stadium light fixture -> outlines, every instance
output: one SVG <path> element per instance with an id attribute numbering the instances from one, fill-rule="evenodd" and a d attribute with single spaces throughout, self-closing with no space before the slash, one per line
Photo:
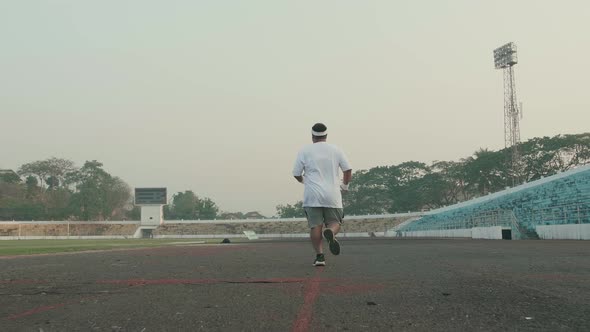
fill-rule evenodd
<path id="1" fill-rule="evenodd" d="M 493 51 L 494 57 L 495 69 L 502 69 L 510 67 L 518 63 L 517 53 L 517 49 L 516 45 L 512 42 L 510 42 L 498 48 Z"/>

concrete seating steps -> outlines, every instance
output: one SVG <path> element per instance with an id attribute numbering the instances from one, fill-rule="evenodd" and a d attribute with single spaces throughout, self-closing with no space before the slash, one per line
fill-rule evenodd
<path id="1" fill-rule="evenodd" d="M 477 218 L 487 212 L 500 211 L 513 211 L 518 223 L 523 229 L 534 230 L 535 225 L 548 224 L 590 223 L 589 213 L 590 205 L 590 168 L 588 170 L 547 182 L 515 192 L 509 192 L 494 199 L 441 212 L 425 216 L 419 220 L 405 226 L 402 231 L 430 230 L 469 227 L 472 219 Z M 508 219 L 503 222 L 508 226 L 512 222 Z"/>

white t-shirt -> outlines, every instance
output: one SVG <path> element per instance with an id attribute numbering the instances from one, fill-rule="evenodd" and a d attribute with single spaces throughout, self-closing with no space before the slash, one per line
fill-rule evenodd
<path id="1" fill-rule="evenodd" d="M 304 176 L 304 192 L 303 207 L 319 207 L 342 208 L 342 198 L 340 190 L 340 183 L 341 183 L 339 170 L 346 171 L 352 169 L 345 155 L 337 146 L 324 142 L 318 142 L 313 144 L 307 145 L 301 149 L 297 156 L 293 170 L 293 176 Z"/>

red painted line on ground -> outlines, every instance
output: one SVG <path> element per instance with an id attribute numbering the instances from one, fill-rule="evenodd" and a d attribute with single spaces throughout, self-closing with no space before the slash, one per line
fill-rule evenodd
<path id="1" fill-rule="evenodd" d="M 81 298 L 79 299 L 57 304 L 43 306 L 32 309 L 16 314 L 11 315 L 7 317 L 8 319 L 13 320 L 14 320 L 40 313 L 56 309 L 63 307 L 67 305 L 78 303 L 81 301 L 89 299 L 96 298 L 97 297 L 84 297 L 86 298 Z"/>
<path id="2" fill-rule="evenodd" d="M 68 303 L 61 303 L 52 305 L 44 306 L 43 306 L 23 312 L 18 314 L 14 314 L 8 317 L 8 319 L 13 320 L 39 313 L 51 310 L 65 306 Z"/>
<path id="3" fill-rule="evenodd" d="M 211 284 L 220 283 L 220 281 L 215 279 L 127 279 L 125 280 L 98 280 L 96 284 L 104 284 L 127 285 L 131 286 L 152 285 L 168 285 L 191 284 Z"/>
<path id="4" fill-rule="evenodd" d="M 317 268 L 316 272 L 313 278 L 309 279 L 305 284 L 304 289 L 304 302 L 300 309 L 298 314 L 293 324 L 292 331 L 295 332 L 304 332 L 308 331 L 311 323 L 313 312 L 313 307 L 319 295 L 321 279 L 320 280 L 319 275 L 324 269 L 322 268 Z"/>

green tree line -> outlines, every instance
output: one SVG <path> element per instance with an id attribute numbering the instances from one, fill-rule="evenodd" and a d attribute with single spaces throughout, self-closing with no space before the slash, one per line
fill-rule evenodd
<path id="1" fill-rule="evenodd" d="M 103 168 L 103 164 L 95 160 L 85 162 L 82 167 L 77 168 L 72 161 L 55 157 L 25 164 L 17 170 L 17 174 L 9 173 L 0 178 L 0 220 L 109 220 L 125 218 L 131 209 L 131 188 L 121 179 L 106 172 Z"/>
<path id="2" fill-rule="evenodd" d="M 140 220 L 140 209 L 133 204 L 133 194 L 130 186 L 120 178 L 109 174 L 97 160 L 86 161 L 82 167 L 76 167 L 72 161 L 54 157 L 48 159 L 24 164 L 15 172 L 5 172 L 0 174 L 0 220 L 65 220 L 78 221 L 97 220 Z M 213 219 L 217 217 L 219 209 L 211 199 L 198 197 L 191 190 L 174 194 L 170 203 L 164 207 L 164 219 Z"/>
<path id="3" fill-rule="evenodd" d="M 445 206 L 501 190 L 510 185 L 515 174 L 511 174 L 511 149 L 495 151 L 480 149 L 470 156 L 458 161 L 436 161 L 430 164 L 414 161 L 404 162 L 400 164 L 355 171 L 349 192 L 342 196 L 346 214 L 354 215 L 417 211 Z M 82 167 L 76 167 L 72 161 L 55 157 L 23 164 L 15 173 L 0 173 L 0 220 L 139 220 L 139 208 L 133 205 L 133 196 L 130 186 L 120 178 L 105 171 L 102 163 L 95 160 L 85 162 Z M 527 182 L 568 170 L 576 166 L 590 163 L 590 133 L 574 135 L 560 135 L 553 137 L 534 138 L 519 145 L 522 158 L 518 178 Z M 164 217 L 168 220 L 183 219 L 187 220 L 223 218 L 232 219 L 259 218 L 257 213 L 221 212 L 215 202 L 206 197 L 200 197 L 188 190 L 173 195 L 169 203 L 164 209 Z M 280 217 L 304 217 L 302 202 L 279 205 L 275 208 Z"/>
<path id="4" fill-rule="evenodd" d="M 358 215 L 416 211 L 438 208 L 474 198 L 501 190 L 513 185 L 513 179 L 517 177 L 520 183 L 532 181 L 590 163 L 590 133 L 574 135 L 559 135 L 552 137 L 533 138 L 519 145 L 521 163 L 518 167 L 518 174 L 512 174 L 512 149 L 502 149 L 497 152 L 482 148 L 469 157 L 456 161 L 436 161 L 430 164 L 410 160 L 397 165 L 375 167 L 367 170 L 359 170 L 354 172 L 349 192 L 343 194 L 343 204 L 347 215 Z M 304 217 L 302 202 L 277 206 L 277 214 L 282 217 Z"/>

